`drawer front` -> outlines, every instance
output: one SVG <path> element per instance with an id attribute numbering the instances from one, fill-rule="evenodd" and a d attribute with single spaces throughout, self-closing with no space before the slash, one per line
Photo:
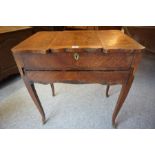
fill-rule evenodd
<path id="1" fill-rule="evenodd" d="M 22 56 L 24 64 L 25 69 L 30 70 L 112 70 L 116 69 L 125 70 L 130 68 L 132 62 L 133 56 L 133 54 L 129 53 L 113 53 L 93 52 L 60 52 L 60 53 L 40 54 L 25 54 Z"/>
<path id="2" fill-rule="evenodd" d="M 47 84 L 50 83 L 60 82 L 69 83 L 102 83 L 119 84 L 123 84 L 128 78 L 130 73 L 130 69 L 129 71 L 91 71 L 26 71 L 26 76 L 30 81 Z"/>

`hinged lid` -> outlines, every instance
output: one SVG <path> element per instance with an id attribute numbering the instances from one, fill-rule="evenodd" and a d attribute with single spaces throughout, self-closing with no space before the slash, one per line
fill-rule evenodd
<path id="1" fill-rule="evenodd" d="M 114 52 L 120 50 L 128 51 L 131 50 L 142 51 L 140 50 L 145 48 L 144 47 L 134 40 L 120 31 L 118 30 L 93 30 L 89 31 L 52 31 L 39 32 L 33 35 L 19 44 L 11 50 L 15 53 L 31 52 L 47 54 L 50 50 L 53 52 L 60 52 L 64 51 L 61 49 L 103 49 L 103 52 Z"/>

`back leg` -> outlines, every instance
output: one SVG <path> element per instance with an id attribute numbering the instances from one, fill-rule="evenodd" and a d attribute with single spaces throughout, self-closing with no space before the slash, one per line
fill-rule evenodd
<path id="1" fill-rule="evenodd" d="M 110 85 L 108 83 L 106 90 L 106 97 L 109 97 L 109 91 Z"/>
<path id="2" fill-rule="evenodd" d="M 52 89 L 52 95 L 55 96 L 54 84 L 52 84 L 54 83 L 50 84 Z"/>

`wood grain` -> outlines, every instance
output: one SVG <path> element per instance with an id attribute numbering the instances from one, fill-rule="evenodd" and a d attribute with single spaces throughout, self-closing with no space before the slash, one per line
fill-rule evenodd
<path id="1" fill-rule="evenodd" d="M 54 82 L 73 83 L 77 84 L 80 83 L 98 83 L 107 85 L 106 96 L 109 97 L 108 91 L 111 84 L 122 84 L 122 89 L 119 97 L 113 114 L 112 122 L 115 127 L 115 120 L 125 100 L 133 81 L 135 72 L 139 63 L 141 56 L 141 52 L 144 47 L 120 31 L 116 30 L 104 30 L 100 31 L 96 30 L 92 31 L 74 31 L 52 32 L 39 32 L 22 42 L 12 49 L 17 64 L 22 77 L 24 80 L 27 88 L 39 111 L 42 117 L 43 123 L 45 122 L 45 115 L 42 107 L 38 97 L 34 88 L 34 82 L 45 84 L 51 84 L 53 95 L 55 95 L 54 90 Z"/>
<path id="2" fill-rule="evenodd" d="M 0 26 L 0 34 L 3 33 L 12 32 L 26 29 L 33 28 L 29 26 Z"/>
<path id="3" fill-rule="evenodd" d="M 19 53 L 17 52 L 22 53 L 20 52 L 25 53 L 25 52 L 28 53 L 46 53 L 46 51 L 50 48 L 50 44 L 51 42 L 54 38 L 57 33 L 58 32 L 50 32 L 44 31 L 46 32 L 39 32 L 33 35 L 22 42 L 12 49 L 12 51 L 15 53 Z"/>
<path id="4" fill-rule="evenodd" d="M 71 82 L 71 83 L 76 81 L 78 83 L 108 83 L 112 84 L 121 83 L 119 84 L 125 83 L 128 78 L 129 74 L 129 71 L 103 71 L 105 72 L 99 71 L 26 71 L 26 76 L 29 81 L 32 81 L 45 84 L 59 82 L 67 82 L 67 83 Z"/>
<path id="5" fill-rule="evenodd" d="M 137 50 L 137 52 L 144 48 L 143 46 L 131 38 L 120 31 L 118 30 L 110 30 L 108 31 L 104 30 L 102 31 L 98 31 L 97 33 L 102 43 L 103 48 L 107 50 L 114 49 L 112 50 L 117 49 L 123 49 L 125 53 L 126 51 L 127 50 Z"/>
<path id="6" fill-rule="evenodd" d="M 13 53 L 22 52 L 30 52 L 41 53 L 46 54 L 49 50 L 50 49 L 55 49 L 76 48 L 102 48 L 106 50 L 119 50 L 123 49 L 125 53 L 127 49 L 128 50 L 137 50 L 137 52 L 144 48 L 144 47 L 129 37 L 118 30 L 100 30 L 92 31 L 68 31 L 58 32 L 60 31 L 54 32 L 39 32 L 36 34 L 27 39 L 12 49 Z M 62 52 L 62 50 L 58 50 L 55 52 Z M 72 50 L 68 51 L 72 53 Z"/>
<path id="7" fill-rule="evenodd" d="M 60 53 L 44 54 L 23 54 L 22 57 L 24 65 L 26 70 L 119 70 L 126 70 L 130 68 L 134 55 L 129 53 L 123 53 L 125 54 L 119 53 L 110 53 L 106 54 L 102 52 L 98 52 L 94 51 L 95 52 L 85 52 L 75 53 L 79 55 L 79 59 L 77 60 L 75 60 L 74 55 L 74 53 L 68 53 L 64 52 Z"/>

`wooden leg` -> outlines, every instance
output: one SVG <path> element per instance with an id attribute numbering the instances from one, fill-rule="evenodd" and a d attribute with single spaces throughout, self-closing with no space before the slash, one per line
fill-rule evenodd
<path id="1" fill-rule="evenodd" d="M 46 121 L 46 119 L 45 114 L 42 106 L 36 91 L 33 83 L 31 83 L 26 79 L 24 79 L 24 82 L 30 95 L 34 102 L 42 117 L 42 121 L 44 125 Z"/>
<path id="2" fill-rule="evenodd" d="M 132 84 L 134 78 L 133 74 L 131 74 L 128 80 L 125 84 L 122 85 L 122 88 L 118 99 L 117 103 L 115 107 L 115 109 L 113 113 L 112 120 L 112 124 L 114 128 L 116 127 L 115 120 L 124 102 L 127 96 Z"/>
<path id="3" fill-rule="evenodd" d="M 109 91 L 110 85 L 108 83 L 106 90 L 106 97 L 109 97 Z"/>
<path id="4" fill-rule="evenodd" d="M 52 95 L 55 96 L 54 84 L 52 82 L 51 86 L 52 90 Z"/>

